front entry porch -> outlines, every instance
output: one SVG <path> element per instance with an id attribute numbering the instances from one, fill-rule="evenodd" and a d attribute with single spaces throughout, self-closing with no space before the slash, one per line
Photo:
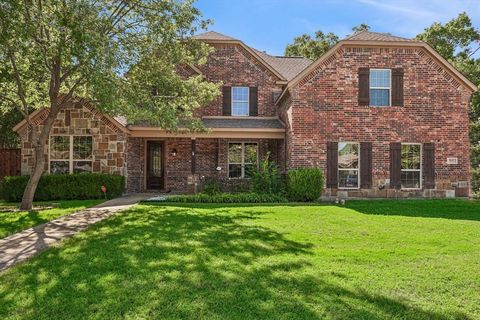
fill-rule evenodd
<path id="1" fill-rule="evenodd" d="M 163 138 L 146 137 L 142 138 L 130 138 L 128 142 L 126 183 L 128 193 L 151 191 L 182 193 L 195 193 L 201 191 L 203 181 L 217 181 L 224 191 L 238 191 L 247 189 L 249 185 L 249 173 L 252 168 L 257 166 L 260 160 L 269 155 L 269 159 L 278 165 L 281 172 L 285 172 L 285 139 L 225 138 L 198 138 L 194 137 L 176 138 Z"/>

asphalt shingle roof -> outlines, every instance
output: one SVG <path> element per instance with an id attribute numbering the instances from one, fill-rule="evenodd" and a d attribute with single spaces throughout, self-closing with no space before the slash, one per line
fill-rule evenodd
<path id="1" fill-rule="evenodd" d="M 363 41 L 383 41 L 390 42 L 388 41 L 401 42 L 421 42 L 418 40 L 405 38 L 391 35 L 387 33 L 382 33 L 366 31 L 363 31 L 356 33 L 344 39 L 344 40 Z"/>
<path id="2" fill-rule="evenodd" d="M 284 77 L 287 80 L 291 80 L 312 63 L 313 61 L 307 58 L 301 57 L 273 56 L 261 51 L 254 49 L 262 58 L 265 61 Z"/>
<path id="3" fill-rule="evenodd" d="M 239 40 L 229 36 L 213 31 L 210 31 L 206 32 L 193 36 L 193 39 L 204 40 Z"/>
<path id="4" fill-rule="evenodd" d="M 205 127 L 210 129 L 219 128 L 235 128 L 256 129 L 254 128 L 263 129 L 283 129 L 284 127 L 283 123 L 279 120 L 275 118 L 268 118 L 264 119 L 258 118 L 203 118 L 202 121 Z"/>

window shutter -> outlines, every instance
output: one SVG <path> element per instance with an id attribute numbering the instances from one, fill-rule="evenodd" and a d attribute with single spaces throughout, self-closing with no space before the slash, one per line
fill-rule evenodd
<path id="1" fill-rule="evenodd" d="M 403 96 L 403 82 L 404 72 L 403 68 L 392 69 L 392 101 L 392 106 L 403 106 L 404 101 Z"/>
<path id="2" fill-rule="evenodd" d="M 400 189 L 401 187 L 401 143 L 397 142 L 393 142 L 391 143 L 390 144 L 390 188 Z"/>
<path id="3" fill-rule="evenodd" d="M 252 116 L 257 116 L 258 114 L 258 88 L 256 87 L 250 87 L 249 90 L 249 115 Z"/>
<path id="4" fill-rule="evenodd" d="M 223 90 L 223 115 L 226 116 L 230 116 L 231 114 L 231 87 L 229 86 L 224 86 L 222 92 Z"/>
<path id="5" fill-rule="evenodd" d="M 327 188 L 337 188 L 338 186 L 338 143 L 336 142 L 327 142 Z"/>
<path id="6" fill-rule="evenodd" d="M 424 169 L 424 178 L 425 188 L 428 189 L 434 189 L 435 187 L 435 147 L 434 143 L 426 143 L 423 145 Z"/>
<path id="7" fill-rule="evenodd" d="M 359 68 L 358 71 L 358 104 L 361 105 L 369 105 L 369 68 Z"/>
<path id="8" fill-rule="evenodd" d="M 360 172 L 361 184 L 361 188 L 370 189 L 372 185 L 372 142 L 362 142 L 360 145 Z"/>

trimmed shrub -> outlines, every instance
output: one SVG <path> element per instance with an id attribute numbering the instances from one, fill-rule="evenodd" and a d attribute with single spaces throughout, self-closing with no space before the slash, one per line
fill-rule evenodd
<path id="1" fill-rule="evenodd" d="M 287 196 L 289 200 L 302 202 L 313 201 L 319 199 L 323 190 L 324 179 L 323 175 L 323 171 L 319 168 L 300 168 L 293 170 L 289 171 L 287 175 Z"/>
<path id="2" fill-rule="evenodd" d="M 218 194 L 222 192 L 222 187 L 220 183 L 217 178 L 213 177 L 206 177 L 202 176 L 200 179 L 201 183 L 201 188 L 202 192 L 209 195 L 213 195 Z"/>
<path id="3" fill-rule="evenodd" d="M 119 175 L 95 173 L 81 173 L 83 174 L 61 175 L 45 175 L 41 177 L 40 181 L 35 194 L 34 200 L 39 201 L 61 200 L 76 199 L 80 200 L 87 199 L 100 199 L 105 197 L 101 190 L 101 186 L 105 184 L 107 191 L 107 198 L 113 198 L 122 195 L 125 184 L 125 178 Z M 10 176 L 3 179 L 0 183 L 0 198 L 10 202 L 16 202 L 20 201 L 29 178 L 28 176 Z"/>
<path id="4" fill-rule="evenodd" d="M 472 181 L 472 189 L 474 194 L 477 195 L 478 198 L 480 198 L 480 169 L 475 169 L 473 170 Z"/>
<path id="5" fill-rule="evenodd" d="M 190 203 L 277 203 L 288 202 L 288 199 L 281 195 L 269 194 L 245 193 L 239 193 L 233 194 L 229 193 L 225 193 L 210 195 L 203 193 L 193 195 L 186 195 L 170 196 L 166 198 L 163 202 Z"/>
<path id="6" fill-rule="evenodd" d="M 269 160 L 270 152 L 268 152 L 265 158 L 260 161 L 258 168 L 254 168 L 250 173 L 252 184 L 252 191 L 256 193 L 274 194 L 278 194 L 284 192 L 284 186 L 282 182 L 281 176 L 277 165 Z"/>

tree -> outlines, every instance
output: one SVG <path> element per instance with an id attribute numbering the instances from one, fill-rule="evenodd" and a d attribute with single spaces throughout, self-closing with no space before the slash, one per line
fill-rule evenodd
<path id="1" fill-rule="evenodd" d="M 355 33 L 366 31 L 369 31 L 370 30 L 370 26 L 364 23 L 361 24 L 352 28 L 352 31 Z"/>
<path id="2" fill-rule="evenodd" d="M 325 53 L 339 41 L 339 37 L 335 34 L 331 32 L 327 33 L 326 34 L 319 30 L 320 31 L 315 32 L 315 37 L 312 38 L 309 34 L 304 34 L 294 38 L 293 44 L 287 44 L 285 51 L 285 56 L 300 56 L 315 60 Z M 355 34 L 362 31 L 369 31 L 371 27 L 363 23 L 358 26 L 353 27 L 352 30 Z"/>
<path id="3" fill-rule="evenodd" d="M 294 38 L 293 44 L 286 45 L 285 54 L 287 56 L 300 56 L 315 60 L 326 52 L 339 41 L 338 36 L 330 32 L 325 34 L 321 31 L 317 31 L 314 38 L 307 34 L 302 35 Z"/>
<path id="4" fill-rule="evenodd" d="M 0 107 L 4 112 L 13 108 L 25 119 L 34 149 L 35 163 L 21 203 L 21 210 L 30 210 L 36 188 L 44 169 L 44 151 L 54 119 L 60 111 L 79 97 L 94 101 L 100 110 L 110 114 L 126 116 L 130 120 L 148 119 L 154 124 L 167 129 L 175 130 L 179 122 L 192 130 L 199 129 L 199 123 L 192 114 L 196 108 L 209 102 L 219 94 L 218 85 L 207 82 L 198 75 L 184 79 L 175 71 L 178 65 L 194 65 L 204 63 L 210 50 L 207 45 L 191 40 L 191 36 L 200 28 L 204 28 L 209 22 L 201 19 L 200 12 L 192 6 L 192 1 L 168 0 L 3 0 L 0 4 Z M 31 110 L 49 107 L 49 113 L 41 127 L 31 122 Z M 152 88 L 156 89 L 156 94 L 152 95 Z"/>
<path id="5" fill-rule="evenodd" d="M 423 33 L 419 34 L 416 38 L 428 43 L 431 46 L 475 84 L 480 86 L 480 59 L 472 56 L 480 50 L 480 31 L 474 28 L 470 19 L 466 13 L 460 13 L 457 17 L 444 24 L 436 23 L 425 29 Z M 480 96 L 479 92 L 475 92 L 472 96 L 470 114 L 471 165 L 474 170 L 474 179 L 480 179 Z M 480 192 L 480 181 L 474 181 L 472 185 L 474 186 L 474 191 Z"/>

